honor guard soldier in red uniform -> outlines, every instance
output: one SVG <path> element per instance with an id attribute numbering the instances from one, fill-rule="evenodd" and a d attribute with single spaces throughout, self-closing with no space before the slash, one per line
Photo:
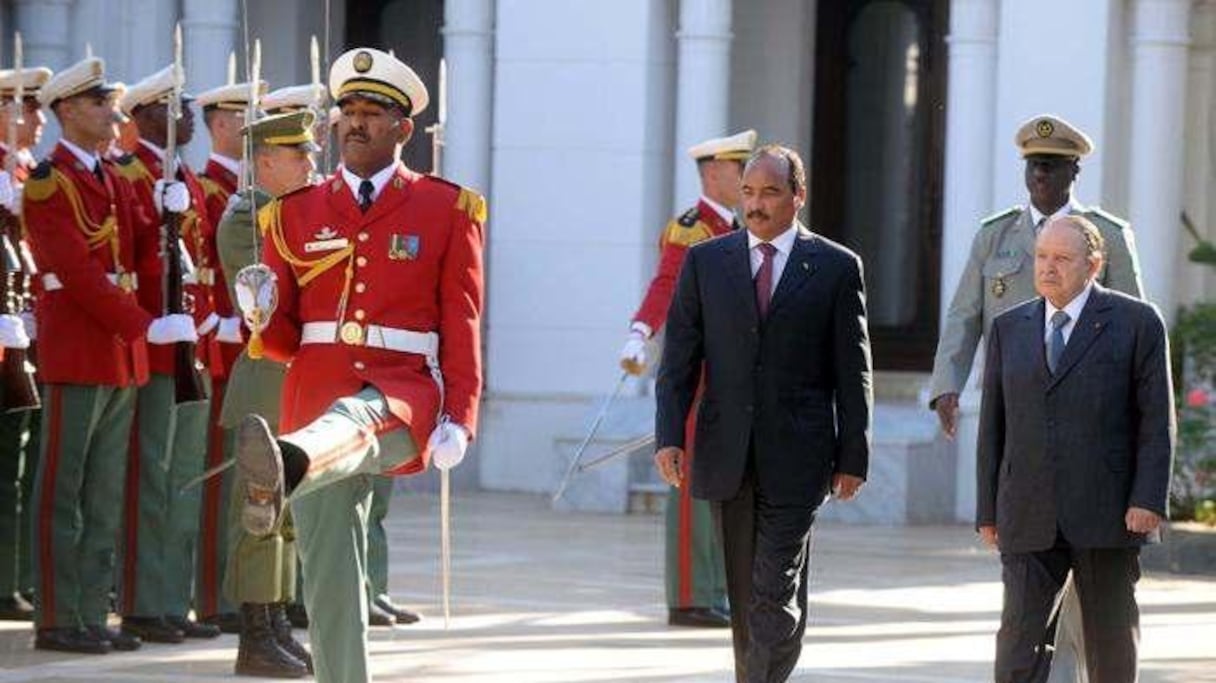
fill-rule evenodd
<path id="1" fill-rule="evenodd" d="M 33 581 L 29 544 L 29 504 L 37 461 L 41 411 L 34 409 L 8 410 L 0 415 L 0 620 L 31 620 L 33 613 L 32 599 Z M 14 248 L 13 256 L 26 261 L 27 268 L 31 260 L 19 223 L 20 197 L 25 182 L 36 163 L 30 150 L 39 140 L 46 121 L 36 95 L 53 73 L 46 67 L 0 71 L 0 170 L 0 218 L 0 225 Z M 31 312 L 23 300 L 30 292 L 23 292 L 23 282 L 35 274 L 23 272 L 8 275 L 8 302 L 21 302 L 18 321 L 8 317 L 19 312 L 12 308 L 6 309 L 0 319 L 9 318 L 3 325 L 14 329 L 20 323 L 30 344 L 36 339 L 36 326 Z M 24 340 L 0 332 L 0 348 L 19 348 Z M 16 105 L 22 108 L 21 123 L 13 121 Z M 22 102 L 15 103 L 20 84 Z M 8 142 L 15 142 L 15 149 L 9 149 Z M 10 131 L 16 135 L 14 140 L 9 139 Z"/>
<path id="2" fill-rule="evenodd" d="M 752 129 L 727 137 L 708 140 L 689 149 L 689 156 L 697 162 L 702 188 L 702 196 L 696 205 L 668 224 L 661 239 L 659 268 L 632 323 L 629 338 L 621 353 L 621 367 L 633 375 L 641 375 L 647 366 L 646 343 L 665 322 L 679 272 L 687 251 L 693 244 L 729 232 L 737 227 L 733 212 L 739 203 L 742 168 L 755 146 L 757 135 Z M 722 550 L 707 501 L 693 499 L 688 487 L 670 487 L 666 506 L 666 555 L 665 568 L 668 623 L 672 625 L 700 627 L 730 627 L 726 606 L 725 568 Z M 694 423 L 690 417 L 688 427 L 690 455 Z M 691 456 L 684 461 L 686 468 L 690 467 Z"/>
<path id="3" fill-rule="evenodd" d="M 247 416 L 238 434 L 237 463 L 245 500 L 242 523 L 252 533 L 264 533 L 278 523 L 285 496 L 291 503 L 301 558 L 316 678 L 321 683 L 370 681 L 367 646 L 364 529 L 374 474 L 418 474 L 432 461 L 443 470 L 459 464 L 476 429 L 481 386 L 480 327 L 483 294 L 482 267 L 484 200 L 475 193 L 441 179 L 412 172 L 399 161 L 401 148 L 415 131 L 412 117 L 428 105 L 427 89 L 411 69 L 389 53 L 359 47 L 338 57 L 330 72 L 329 90 L 343 111 L 338 130 L 344 167 L 324 183 L 279 198 L 261 211 L 267 234 L 264 269 L 244 270 L 236 285 L 237 300 L 253 332 L 251 351 L 261 344 L 269 358 L 291 362 L 283 390 L 280 437 L 274 439 L 260 416 Z"/>
<path id="4" fill-rule="evenodd" d="M 220 635 L 218 627 L 189 620 L 201 496 L 197 488 L 181 492 L 182 485 L 202 472 L 206 453 L 208 405 L 204 400 L 174 405 L 174 349 L 167 347 L 150 351 L 150 380 L 139 392 L 135 436 L 132 440 L 125 501 L 125 528 L 119 588 L 119 607 L 125 630 L 151 642 L 178 643 L 189 637 L 211 638 Z M 133 154 L 118 161 L 118 169 L 135 188 L 138 204 L 145 215 L 160 216 L 157 189 L 164 175 L 168 99 L 175 90 L 172 65 L 132 85 L 120 100 L 122 110 L 135 121 L 141 137 Z M 203 188 L 196 175 L 178 158 L 176 180 L 165 193 L 167 210 L 181 215 L 181 240 L 194 263 L 193 275 L 186 273 L 186 290 L 193 299 L 193 315 L 201 338 L 198 347 L 205 349 L 219 321 L 212 304 L 213 269 L 208 245 L 213 239 L 213 227 L 207 215 Z M 193 137 L 194 117 L 187 103 L 193 98 L 183 94 L 182 115 L 176 126 L 176 145 L 186 145 Z M 140 288 L 139 299 L 147 312 L 156 313 L 166 310 L 164 286 Z M 159 218 L 141 227 L 160 236 L 161 228 Z"/>
<path id="5" fill-rule="evenodd" d="M 155 289 L 159 247 L 156 233 L 138 230 L 140 206 L 113 164 L 95 154 L 114 134 L 113 88 L 105 82 L 103 61 L 91 57 L 53 76 L 38 97 L 57 117 L 64 137 L 32 174 L 23 191 L 23 220 L 43 283 L 36 303 L 45 420 L 32 509 L 36 588 L 35 648 L 90 653 L 139 647 L 139 638 L 106 627 L 117 531 L 137 387 L 148 379 L 147 346 L 197 340 L 194 321 L 187 315 L 156 316 L 140 306 L 135 295 L 142 281 Z"/>
<path id="6" fill-rule="evenodd" d="M 204 191 L 207 215 L 217 227 L 237 187 L 241 166 L 243 138 L 242 133 L 250 92 L 249 83 L 234 83 L 200 93 L 194 103 L 201 108 L 211 141 L 211 154 L 199 179 Z M 227 501 L 230 495 L 232 476 L 227 472 L 220 476 L 212 477 L 203 484 L 196 573 L 194 585 L 194 605 L 198 620 L 218 626 L 223 632 L 236 633 L 240 631 L 240 620 L 235 608 L 224 599 L 222 590 L 227 553 Z M 232 457 L 233 443 L 221 426 L 219 417 L 231 369 L 244 347 L 241 335 L 241 319 L 231 303 L 213 234 L 206 244 L 209 262 L 214 266 L 215 283 L 212 289 L 215 312 L 219 318 L 215 333 L 206 349 L 211 381 L 210 409 L 205 467 L 213 468 Z M 262 81 L 257 92 L 265 95 L 266 84 Z"/>

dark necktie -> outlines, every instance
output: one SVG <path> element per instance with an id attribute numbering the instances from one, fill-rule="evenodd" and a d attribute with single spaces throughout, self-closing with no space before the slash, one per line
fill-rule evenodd
<path id="1" fill-rule="evenodd" d="M 1047 360 L 1049 371 L 1054 375 L 1056 371 L 1065 346 L 1065 341 L 1062 329 L 1070 321 L 1070 316 L 1061 310 L 1054 313 L 1050 320 L 1052 331 L 1047 348 Z"/>
<path id="2" fill-rule="evenodd" d="M 365 179 L 361 181 L 358 190 L 359 200 L 359 206 L 362 212 L 366 212 L 370 207 L 372 203 L 372 196 L 374 189 L 373 183 L 369 180 Z"/>
<path id="3" fill-rule="evenodd" d="M 761 251 L 763 259 L 754 279 L 755 293 L 758 313 L 761 319 L 766 317 L 772 293 L 773 258 L 777 250 L 771 243 L 763 242 L 756 247 Z"/>
<path id="4" fill-rule="evenodd" d="M 92 171 L 94 175 L 100 184 L 104 185 L 105 183 L 104 177 L 100 161 L 95 161 L 93 166 Z"/>

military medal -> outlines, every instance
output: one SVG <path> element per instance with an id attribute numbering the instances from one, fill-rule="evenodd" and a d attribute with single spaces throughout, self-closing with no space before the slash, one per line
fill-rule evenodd
<path id="1" fill-rule="evenodd" d="M 995 281 L 993 282 L 991 290 L 993 295 L 997 298 L 1001 298 L 1006 292 L 1007 286 L 1003 275 L 997 277 Z"/>
<path id="2" fill-rule="evenodd" d="M 390 238 L 390 242 L 388 256 L 390 260 L 415 260 L 418 256 L 420 248 L 420 237 L 416 235 L 411 235 L 393 234 Z"/>

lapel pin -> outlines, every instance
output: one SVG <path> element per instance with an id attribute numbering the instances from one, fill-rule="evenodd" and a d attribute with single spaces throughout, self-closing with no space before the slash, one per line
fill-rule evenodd
<path id="1" fill-rule="evenodd" d="M 801 263 L 803 270 L 809 270 L 809 264 L 805 261 Z"/>

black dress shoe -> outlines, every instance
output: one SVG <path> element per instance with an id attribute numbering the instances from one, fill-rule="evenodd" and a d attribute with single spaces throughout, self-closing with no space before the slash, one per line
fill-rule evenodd
<path id="1" fill-rule="evenodd" d="M 18 593 L 14 593 L 0 598 L 0 620 L 11 621 L 32 621 L 34 608 L 32 604 Z"/>
<path id="2" fill-rule="evenodd" d="M 183 632 L 167 622 L 163 617 L 145 617 L 127 616 L 122 619 L 122 630 L 127 633 L 138 637 L 147 642 L 174 644 L 183 642 L 186 636 Z"/>
<path id="3" fill-rule="evenodd" d="M 375 598 L 374 605 L 384 611 L 393 616 L 397 624 L 410 624 L 415 623 L 421 620 L 420 615 L 396 604 L 392 602 L 391 598 L 385 594 L 381 594 Z"/>
<path id="4" fill-rule="evenodd" d="M 214 625 L 192 621 L 186 617 L 169 615 L 165 617 L 165 621 L 175 628 L 182 632 L 186 638 L 205 639 L 215 638 L 221 636 L 221 631 L 219 627 Z"/>
<path id="5" fill-rule="evenodd" d="M 37 631 L 34 645 L 36 649 L 89 654 L 108 654 L 111 650 L 111 642 L 96 636 L 83 628 L 44 628 Z"/>
<path id="6" fill-rule="evenodd" d="M 379 607 L 374 603 L 369 603 L 368 607 L 369 613 L 369 626 L 392 627 L 396 622 L 394 616 Z"/>
<path id="7" fill-rule="evenodd" d="M 89 625 L 85 627 L 94 637 L 104 640 L 109 641 L 112 649 L 120 651 L 133 651 L 142 648 L 142 640 L 136 636 L 124 632 L 120 629 L 101 625 Z"/>
<path id="8" fill-rule="evenodd" d="M 675 626 L 710 628 L 730 628 L 730 618 L 712 608 L 698 607 L 692 608 L 673 608 L 668 610 L 668 624 Z"/>
<path id="9" fill-rule="evenodd" d="M 307 612 L 302 603 L 289 603 L 287 606 L 287 616 L 293 628 L 306 629 L 309 627 L 309 620 Z"/>
<path id="10" fill-rule="evenodd" d="M 219 628 L 221 633 L 230 634 L 239 634 L 241 630 L 241 622 L 239 614 L 234 612 L 228 612 L 207 616 L 202 619 L 202 623 L 210 624 Z"/>

